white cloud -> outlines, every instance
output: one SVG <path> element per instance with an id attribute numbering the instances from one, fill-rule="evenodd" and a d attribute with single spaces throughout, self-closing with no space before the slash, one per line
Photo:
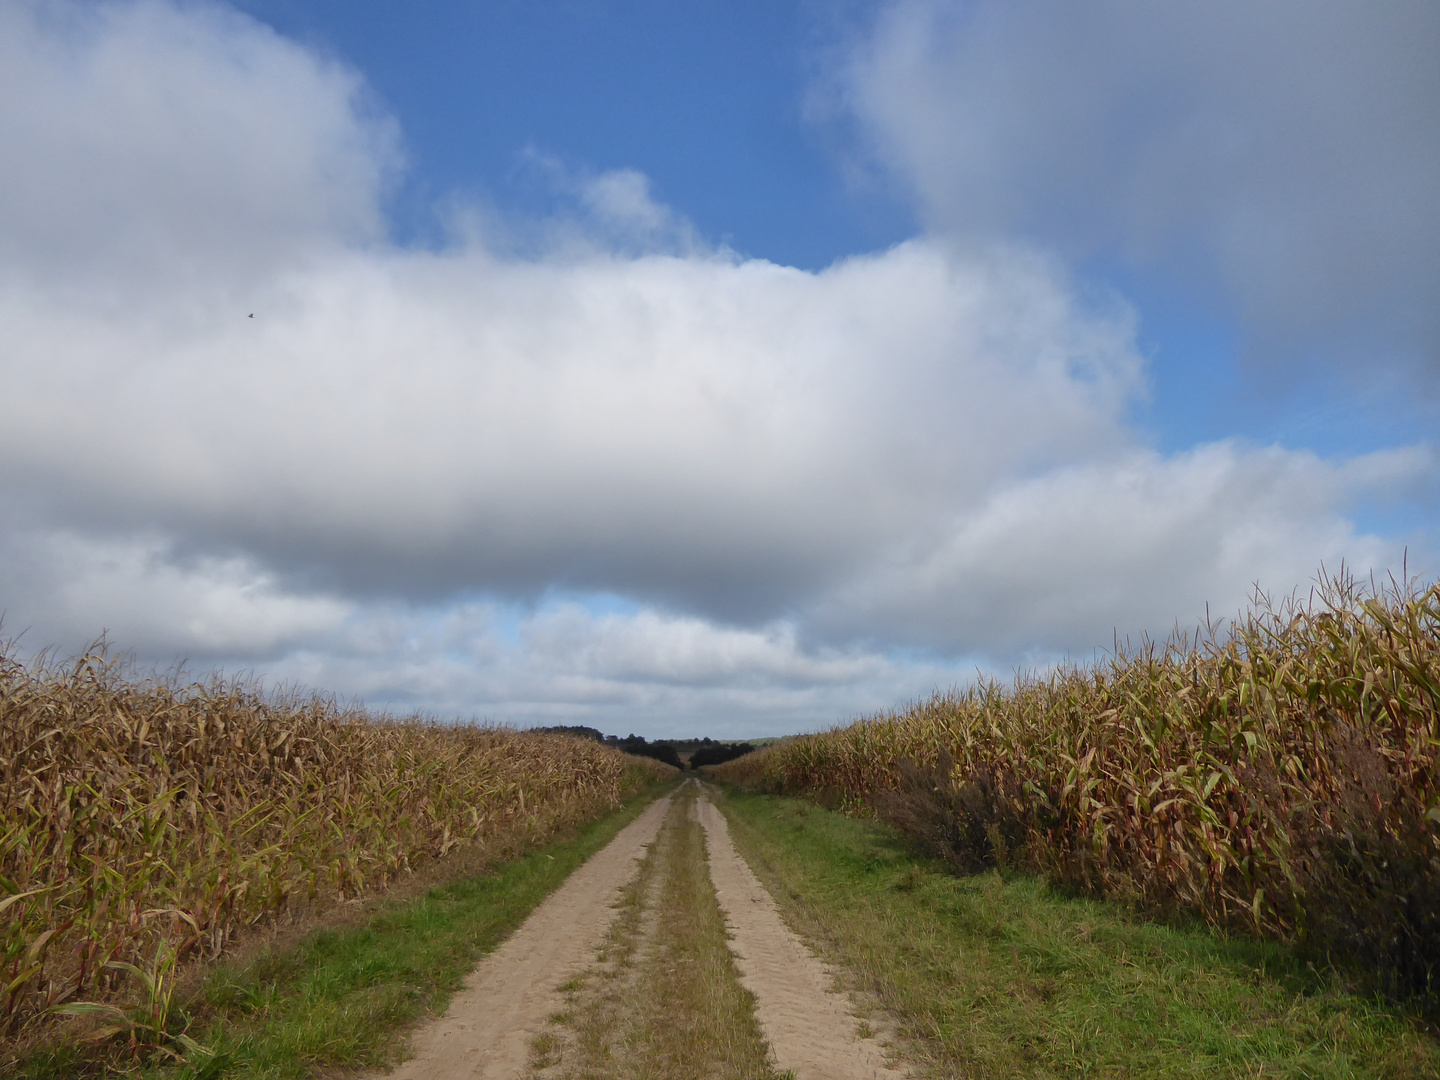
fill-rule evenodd
<path id="1" fill-rule="evenodd" d="M 15 0 L 0 9 L 0 192 L 0 271 L 78 293 L 90 303 L 144 301 L 184 283 L 172 310 L 182 311 L 196 292 L 242 290 L 311 251 L 378 240 L 385 229 L 378 197 L 398 164 L 394 123 L 364 113 L 363 81 L 355 74 L 217 3 L 78 3 Z"/>
<path id="2" fill-rule="evenodd" d="M 244 556 L 203 555 L 187 558 L 157 536 L 135 536 L 113 539 L 90 537 L 69 530 L 45 533 L 22 531 L 0 534 L 0 615 L 5 615 L 4 634 L 32 650 L 57 645 L 77 650 L 103 632 L 112 643 L 151 658 L 246 661 L 273 657 L 282 650 L 341 626 L 352 606 L 339 599 L 289 590 L 271 573 Z"/>
<path id="3" fill-rule="evenodd" d="M 1109 0 L 1078 5 L 1062 0 L 901 0 L 888 4 L 836 79 L 845 103 L 869 133 L 879 157 L 909 184 L 932 227 L 975 235 L 1023 235 L 1076 256 L 1119 255 L 1182 284 L 1228 294 L 1260 347 L 1335 348 L 1338 336 L 1356 364 L 1372 365 L 1399 352 L 1434 369 L 1440 349 L 1440 99 L 1440 7 L 1425 0 L 1389 3 L 1226 0 L 1202 4 Z"/>
<path id="4" fill-rule="evenodd" d="M 1231 442 L 1207 445 L 1170 458 L 1139 450 L 1114 459 L 1063 468 L 1003 489 L 956 518 L 951 530 L 930 542 L 904 548 L 824 601 L 814 621 L 832 632 L 910 642 L 958 654 L 981 654 L 997 660 L 1031 651 L 1082 657 L 1120 637 L 1193 629 L 1206 616 L 1224 620 L 1247 607 L 1256 586 L 1287 591 L 1347 561 L 1353 569 L 1400 566 L 1405 555 L 1401 542 L 1358 533 L 1342 511 L 1361 495 L 1392 491 L 1434 473 L 1433 455 L 1420 449 L 1379 453 L 1338 463 L 1279 448 L 1249 448 Z"/>
<path id="5" fill-rule="evenodd" d="M 649 177 L 635 169 L 623 168 L 600 171 L 572 163 L 530 145 L 517 154 L 518 174 L 550 208 L 539 216 L 500 210 L 482 201 L 452 197 L 446 201 L 442 215 L 457 246 L 535 260 L 581 261 L 601 257 L 630 257 L 652 255 L 731 257 L 729 252 L 714 250 L 685 216 L 655 197 Z"/>
<path id="6" fill-rule="evenodd" d="M 1209 600 L 1233 606 L 1253 580 L 1283 591 L 1341 555 L 1365 567 L 1392 559 L 1394 544 L 1356 533 L 1345 517 L 1362 479 L 1383 487 L 1431 468 L 1419 451 L 1347 462 L 1225 443 L 1169 458 L 1139 448 L 1125 417 L 1146 386 L 1133 315 L 1120 301 L 1082 302 L 1057 262 L 1017 246 L 923 238 L 811 273 L 711 249 L 631 171 L 571 177 L 575 214 L 539 254 L 502 253 L 477 233 L 435 252 L 387 243 L 381 195 L 397 160 L 394 124 L 366 111 L 359 76 L 218 5 L 15 3 L 1 12 L 0 142 L 25 148 L 0 160 L 0 381 L 0 551 L 0 607 L 30 645 L 76 646 L 108 626 L 116 643 L 165 663 L 180 655 L 224 661 L 384 704 L 516 720 L 596 722 L 650 732 L 710 721 L 742 734 L 812 725 L 923 693 L 970 662 L 1107 643 L 1111 631 L 1165 630 Z M 625 597 L 624 613 L 548 599 Z"/>
<path id="7" fill-rule="evenodd" d="M 1121 414 L 1141 377 L 1127 313 L 1080 310 L 1048 264 L 1013 252 L 964 257 L 918 241 L 816 273 L 706 256 L 514 261 L 469 248 L 447 254 L 351 252 L 273 280 L 253 319 L 218 304 L 172 317 L 170 292 L 116 313 L 34 289 L 12 288 L 0 301 L 15 344 L 0 413 L 0 450 L 57 514 L 120 526 L 136 518 L 181 535 L 226 539 L 295 570 L 318 562 L 343 579 L 430 592 L 481 586 L 522 593 L 555 583 L 635 592 L 766 618 L 899 536 L 950 513 L 944 502 L 978 497 L 1006 475 L 1122 445 Z"/>
<path id="8" fill-rule="evenodd" d="M 869 650 L 803 649 L 792 626 L 733 627 L 644 608 L 622 612 L 596 610 L 589 602 L 563 598 L 531 610 L 474 598 L 431 607 L 386 603 L 356 609 L 343 625 L 273 659 L 263 667 L 269 681 L 325 687 L 401 712 L 419 708 L 441 716 L 476 717 L 515 724 L 586 723 L 619 734 L 681 735 L 703 729 L 711 734 L 747 737 L 813 728 L 865 711 L 877 711 L 967 677 L 971 668 L 898 661 Z"/>
<path id="9" fill-rule="evenodd" d="M 632 615 L 607 614 L 597 618 L 581 606 L 570 604 L 527 620 L 521 629 L 526 644 L 558 668 L 592 677 L 685 685 L 743 684 L 754 680 L 801 686 L 852 682 L 876 674 L 882 662 L 874 655 L 854 655 L 829 649 L 807 654 L 798 646 L 793 625 L 774 624 L 757 629 L 723 627 L 699 618 L 668 616 L 647 609 Z"/>

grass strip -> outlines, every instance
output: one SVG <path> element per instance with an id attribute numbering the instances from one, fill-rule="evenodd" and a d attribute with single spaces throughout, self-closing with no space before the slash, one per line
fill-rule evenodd
<path id="1" fill-rule="evenodd" d="M 644 1015 L 644 1067 L 635 1077 L 680 1080 L 702 1076 L 725 1080 L 774 1080 L 776 1075 L 768 1063 L 767 1047 L 755 1018 L 755 997 L 741 985 L 729 944 L 723 915 L 710 878 L 705 835 L 694 810 L 698 787 L 692 782 L 675 805 L 672 831 L 664 858 L 657 931 L 643 973 L 649 1006 Z"/>
<path id="2" fill-rule="evenodd" d="M 470 970 L 574 871 L 670 786 L 664 784 L 630 799 L 623 808 L 580 828 L 573 837 L 475 875 L 431 889 L 424 896 L 385 907 L 364 927 L 316 932 L 291 949 L 262 954 L 241 967 L 219 964 L 187 1005 L 190 1036 L 214 1052 L 212 1057 L 195 1056 L 190 1064 L 133 1068 L 133 1075 L 200 1080 L 297 1080 L 333 1070 L 383 1067 L 401 1057 L 405 1030 L 426 1015 L 442 1013 Z M 20 1064 L 17 1080 L 57 1080 L 82 1074 L 84 1059 L 75 1048 L 59 1047 L 36 1053 Z M 107 1075 L 118 1069 L 113 1063 L 103 1066 Z"/>
<path id="3" fill-rule="evenodd" d="M 620 915 L 594 966 L 567 988 L 567 1010 L 553 1019 L 555 1027 L 535 1040 L 533 1067 L 535 1080 L 586 1080 L 600 1076 L 617 1080 L 783 1080 L 769 1064 L 767 1047 L 755 1017 L 755 997 L 742 986 L 729 947 L 725 923 L 709 875 L 705 836 L 693 810 L 698 787 L 688 783 L 677 797 L 646 862 L 621 901 Z"/>
<path id="4" fill-rule="evenodd" d="M 1379 1002 L 1347 992 L 1336 980 L 1301 963 L 1287 947 L 1143 921 L 1115 905 L 1060 896 L 1035 877 L 989 873 L 959 878 L 942 863 L 922 856 L 887 828 L 796 800 L 731 791 L 716 801 L 729 820 L 735 842 L 803 938 L 893 1018 L 920 1075 L 969 1078 L 1154 1077 L 1432 1078 L 1440 1075 L 1440 1046 L 1410 1020 Z"/>
<path id="5" fill-rule="evenodd" d="M 653 896 L 658 870 L 658 856 L 664 845 L 664 824 L 655 842 L 649 845 L 633 876 L 621 891 L 615 906 L 616 915 L 595 954 L 594 962 L 584 971 L 559 987 L 566 1001 L 565 1009 L 549 1017 L 547 1029 L 531 1040 L 530 1076 L 547 1080 L 606 1071 L 633 1013 L 637 977 L 635 956 L 653 920 Z"/>

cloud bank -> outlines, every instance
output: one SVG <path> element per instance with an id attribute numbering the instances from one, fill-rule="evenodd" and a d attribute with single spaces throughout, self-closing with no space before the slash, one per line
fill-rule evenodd
<path id="1" fill-rule="evenodd" d="M 1424 0 L 1389 3 L 1226 0 L 1203 4 L 1110 0 L 1078 5 L 1059 0 L 899 0 L 885 5 L 834 77 L 832 89 L 865 130 L 883 167 L 912 190 L 930 227 L 973 236 L 1023 236 L 1076 257 L 1105 256 L 1225 298 L 1240 313 L 1256 357 L 1277 353 L 1325 354 L 1363 368 L 1392 363 L 1425 373 L 1431 391 L 1440 386 L 1440 161 L 1440 8 Z"/>
<path id="2" fill-rule="evenodd" d="M 218 5 L 151 2 L 93 5 L 17 3 L 0 10 L 0 144 L 23 149 L 0 157 L 0 457 L 0 610 L 28 644 L 75 648 L 103 629 L 145 658 L 244 667 L 402 708 L 639 730 L 756 733 L 812 726 L 931 691 L 980 666 L 1077 653 L 1243 603 L 1253 582 L 1284 591 L 1345 558 L 1361 569 L 1398 565 L 1401 541 L 1363 534 L 1349 517 L 1357 499 L 1434 473 L 1423 446 L 1348 460 L 1228 442 L 1163 457 L 1138 442 L 1126 415 L 1147 390 L 1134 313 L 1120 300 L 1083 299 L 1061 264 L 1033 247 L 945 230 L 809 273 L 709 246 L 632 171 L 569 177 L 574 212 L 527 255 L 488 240 L 481 214 L 437 248 L 401 247 L 386 238 L 384 193 L 404 163 L 398 127 L 369 101 L 360 75 Z M 909 9 L 897 9 L 875 49 L 874 81 L 903 36 Z"/>

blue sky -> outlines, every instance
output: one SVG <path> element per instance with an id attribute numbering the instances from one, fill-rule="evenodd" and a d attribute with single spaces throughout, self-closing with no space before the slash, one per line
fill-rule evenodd
<path id="1" fill-rule="evenodd" d="M 992 672 L 1092 656 L 1113 642 L 1241 607 L 1255 585 L 1282 596 L 1329 568 L 1435 575 L 1440 499 L 1434 448 L 1440 402 L 1440 17 L 1429 3 L 1070 4 L 1061 0 L 897 0 L 887 3 L 431 3 L 127 0 L 10 5 L 0 23 L 0 275 L 6 400 L 0 401 L 0 611 L 19 652 L 78 649 L 102 631 L 141 663 L 248 672 L 398 709 L 521 723 L 583 722 L 620 732 L 756 735 L 815 728 Z"/>
<path id="2" fill-rule="evenodd" d="M 391 226 L 404 242 L 434 239 L 434 202 L 461 192 L 516 214 L 553 213 L 555 199 L 529 157 L 538 152 L 580 169 L 637 169 L 649 178 L 656 198 L 682 209 L 704 236 L 746 255 L 815 270 L 854 253 L 884 248 L 915 235 L 922 228 L 912 205 L 853 145 L 847 119 L 818 98 L 827 63 L 874 18 L 875 5 L 798 3 L 677 3 L 655 0 L 627 3 L 434 3 L 419 13 L 383 3 L 250 1 L 236 5 L 280 31 L 359 67 L 379 105 L 402 124 L 409 167 L 389 205 Z M 1328 372 L 1319 391 L 1311 378 L 1270 383 L 1241 368 L 1242 328 L 1232 305 L 1101 253 L 1076 268 L 1095 287 L 1117 289 L 1142 315 L 1141 341 L 1151 361 L 1150 393 L 1135 417 L 1167 451 L 1230 435 L 1309 446 L 1322 453 L 1363 451 L 1422 436 L 1435 419 L 1433 410 L 1410 410 L 1405 394 L 1361 402 L 1356 387 Z"/>
<path id="3" fill-rule="evenodd" d="M 526 163 L 527 149 L 554 155 L 576 168 L 638 170 L 650 178 L 657 198 L 681 209 L 704 235 L 750 255 L 816 270 L 848 254 L 884 247 L 913 235 L 917 225 L 904 200 L 880 185 L 865 193 L 848 184 L 837 165 L 838 134 L 805 118 L 809 77 L 827 46 L 843 31 L 842 5 L 778 2 L 495 3 L 439 2 L 417 12 L 382 3 L 294 3 L 265 0 L 238 5 L 284 32 L 346 59 L 361 70 L 383 106 L 400 119 L 412 168 L 394 205 L 401 235 L 433 226 L 431 201 L 459 191 L 529 214 L 553 209 Z"/>

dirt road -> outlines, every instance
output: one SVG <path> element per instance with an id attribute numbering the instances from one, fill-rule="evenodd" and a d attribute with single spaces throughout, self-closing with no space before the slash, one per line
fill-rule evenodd
<path id="1" fill-rule="evenodd" d="M 475 969 L 443 1018 L 418 1032 L 414 1041 L 415 1056 L 388 1075 L 395 1080 L 498 1080 L 524 1076 L 531 1042 L 562 1003 L 558 987 L 586 967 L 613 916 L 612 906 L 654 840 L 672 801 L 668 797 L 654 803 L 577 871 L 533 912 L 527 921 Z"/>
<path id="2" fill-rule="evenodd" d="M 793 1072 L 796 1080 L 898 1080 L 903 1074 L 887 1067 L 884 1053 L 874 1040 L 857 1037 L 857 1022 L 845 997 L 830 990 L 832 976 L 782 921 L 773 899 L 733 847 L 724 816 L 707 798 L 698 804 L 699 818 L 706 832 L 710 870 L 716 894 L 733 936 L 731 944 L 744 985 L 755 996 L 757 1017 L 779 1067 Z"/>
<path id="3" fill-rule="evenodd" d="M 831 991 L 828 973 L 782 922 L 774 903 L 731 843 L 723 816 L 693 779 L 674 796 L 657 802 L 579 870 L 509 939 L 477 967 L 445 1016 L 416 1035 L 413 1058 L 389 1075 L 395 1080 L 560 1080 L 602 1077 L 688 1080 L 700 1076 L 745 1080 L 789 1074 L 797 1080 L 900 1080 L 873 1038 L 865 1039 L 845 997 Z"/>

